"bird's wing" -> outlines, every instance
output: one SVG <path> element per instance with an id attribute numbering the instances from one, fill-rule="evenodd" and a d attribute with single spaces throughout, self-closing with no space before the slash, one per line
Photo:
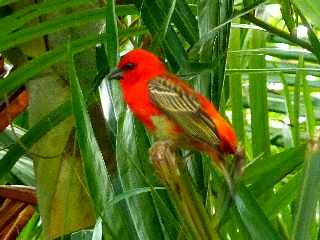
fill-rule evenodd
<path id="1" fill-rule="evenodd" d="M 216 134 L 216 128 L 213 122 L 206 113 L 201 110 L 200 104 L 195 96 L 188 94 L 184 89 L 177 85 L 169 81 L 164 77 L 157 77 L 149 81 L 148 87 L 150 96 L 154 104 L 157 106 L 173 120 L 184 130 L 186 134 L 194 138 L 211 146 L 216 146 L 220 144 L 220 141 Z"/>

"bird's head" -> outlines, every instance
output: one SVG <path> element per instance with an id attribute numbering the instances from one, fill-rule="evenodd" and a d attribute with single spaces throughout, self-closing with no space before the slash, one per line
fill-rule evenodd
<path id="1" fill-rule="evenodd" d="M 118 65 L 117 68 L 110 72 L 107 77 L 109 79 L 117 79 L 123 81 L 128 81 L 132 82 L 140 81 L 144 79 L 150 79 L 154 77 L 162 74 L 166 72 L 166 67 L 158 57 L 152 53 L 146 50 L 140 49 L 135 49 L 122 56 Z"/>

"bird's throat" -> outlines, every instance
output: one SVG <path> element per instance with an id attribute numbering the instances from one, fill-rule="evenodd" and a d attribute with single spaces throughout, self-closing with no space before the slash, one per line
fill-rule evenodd
<path id="1" fill-rule="evenodd" d="M 130 109 L 138 119 L 152 131 L 153 131 L 155 127 L 151 119 L 151 117 L 160 115 L 161 113 L 159 109 L 151 102 L 149 96 L 148 83 L 145 81 L 137 81 L 134 83 L 123 80 L 119 81 L 122 89 L 124 99 L 127 103 Z"/>

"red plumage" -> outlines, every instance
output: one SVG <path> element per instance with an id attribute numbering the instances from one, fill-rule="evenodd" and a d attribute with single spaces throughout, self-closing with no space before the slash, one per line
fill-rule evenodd
<path id="1" fill-rule="evenodd" d="M 160 139 L 171 139 L 179 146 L 207 152 L 217 162 L 221 161 L 221 155 L 236 153 L 237 143 L 235 134 L 229 123 L 222 117 L 211 102 L 176 76 L 168 72 L 165 66 L 157 56 L 145 50 L 139 49 L 131 51 L 122 57 L 118 66 L 121 76 L 119 76 L 124 99 L 135 116 L 153 133 Z"/>

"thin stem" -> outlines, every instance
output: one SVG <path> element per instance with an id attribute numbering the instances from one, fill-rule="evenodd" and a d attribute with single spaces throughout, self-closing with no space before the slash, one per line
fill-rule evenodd
<path id="1" fill-rule="evenodd" d="M 295 36 L 291 35 L 288 33 L 272 26 L 261 20 L 250 14 L 249 14 L 242 16 L 244 19 L 264 29 L 269 32 L 279 36 L 285 39 L 302 47 L 308 50 L 313 53 L 317 56 L 314 49 L 312 45 L 311 45 L 307 42 L 298 38 Z M 318 60 L 320 61 L 319 57 Z"/>

